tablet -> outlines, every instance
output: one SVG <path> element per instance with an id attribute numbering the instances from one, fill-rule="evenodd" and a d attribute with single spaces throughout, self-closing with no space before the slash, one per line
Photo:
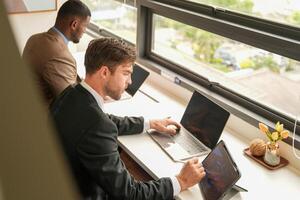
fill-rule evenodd
<path id="1" fill-rule="evenodd" d="M 224 141 L 221 140 L 217 145 L 203 161 L 202 164 L 205 170 L 206 176 L 200 181 L 199 185 L 202 195 L 205 200 L 218 200 L 223 198 L 231 189 L 241 176 L 241 175 L 225 144 Z"/>

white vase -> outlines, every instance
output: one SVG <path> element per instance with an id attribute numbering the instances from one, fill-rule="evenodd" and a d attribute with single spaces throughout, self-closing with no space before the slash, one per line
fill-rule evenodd
<path id="1" fill-rule="evenodd" d="M 264 160 L 268 165 L 275 166 L 279 164 L 280 162 L 279 147 L 278 143 L 274 142 L 267 142 L 266 147 L 266 151 L 264 156 Z"/>

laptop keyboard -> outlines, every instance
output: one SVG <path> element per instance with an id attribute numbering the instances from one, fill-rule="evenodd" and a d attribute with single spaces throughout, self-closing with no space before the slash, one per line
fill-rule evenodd
<path id="1" fill-rule="evenodd" d="M 207 149 L 197 142 L 192 138 L 189 135 L 182 133 L 174 136 L 172 136 L 173 140 L 177 143 L 189 153 L 192 154 L 196 154 L 202 152 L 207 151 Z"/>
<path id="2" fill-rule="evenodd" d="M 181 132 L 180 134 L 177 134 L 173 136 L 163 135 L 155 131 L 154 131 L 150 133 L 151 137 L 161 145 L 161 147 L 166 148 L 171 144 L 169 143 L 176 143 L 179 145 L 186 151 L 191 155 L 207 151 L 207 149 L 203 146 L 197 142 L 191 137 L 182 131 Z"/>

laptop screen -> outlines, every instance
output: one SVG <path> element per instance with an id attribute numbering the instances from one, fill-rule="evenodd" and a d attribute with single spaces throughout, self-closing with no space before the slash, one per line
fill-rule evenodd
<path id="1" fill-rule="evenodd" d="M 195 91 L 192 96 L 188 105 L 181 120 L 181 125 L 186 129 L 205 145 L 211 149 L 213 149 L 217 143 L 228 119 L 230 114 L 224 109 L 218 105 L 196 91 Z"/>
<path id="2" fill-rule="evenodd" d="M 215 200 L 222 199 L 228 192 L 241 176 L 241 175 L 225 144 L 224 141 L 221 140 L 218 144 L 204 160 L 203 160 L 202 164 L 205 169 L 206 175 L 200 182 L 199 185 L 203 196 L 205 200 Z"/>
<path id="3" fill-rule="evenodd" d="M 132 96 L 136 95 L 135 94 L 138 90 L 149 75 L 149 72 L 147 71 L 135 64 L 133 68 L 133 72 L 131 77 L 132 81 L 132 84 L 127 87 L 126 92 L 130 94 Z"/>

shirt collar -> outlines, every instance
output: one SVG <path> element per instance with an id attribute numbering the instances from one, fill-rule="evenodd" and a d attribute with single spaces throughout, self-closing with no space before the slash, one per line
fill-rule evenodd
<path id="1" fill-rule="evenodd" d="M 69 40 L 68 39 L 62 32 L 55 27 L 53 27 L 53 30 L 57 32 L 63 39 L 65 44 L 68 45 Z"/>
<path id="2" fill-rule="evenodd" d="M 83 80 L 80 84 L 89 92 L 91 93 L 96 100 L 96 101 L 100 108 L 104 111 L 104 99 L 91 87 L 84 81 Z"/>

